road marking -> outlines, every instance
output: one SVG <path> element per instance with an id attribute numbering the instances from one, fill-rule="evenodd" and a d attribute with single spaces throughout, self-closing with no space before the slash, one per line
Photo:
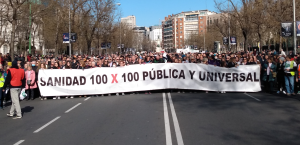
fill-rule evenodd
<path id="1" fill-rule="evenodd" d="M 91 98 L 89 97 L 83 100 L 86 101 Z"/>
<path id="2" fill-rule="evenodd" d="M 51 124 L 60 118 L 60 116 L 57 117 L 46 124 L 35 131 L 32 133 L 37 133 Z"/>
<path id="3" fill-rule="evenodd" d="M 19 145 L 25 141 L 26 140 L 21 140 L 19 141 L 13 145 Z"/>
<path id="4" fill-rule="evenodd" d="M 246 93 L 243 93 L 246 95 L 258 101 L 262 101 L 261 100 Z"/>
<path id="5" fill-rule="evenodd" d="M 171 95 L 169 92 L 168 95 L 170 106 L 172 116 L 175 130 L 177 140 L 177 144 L 180 145 L 184 145 L 181 132 L 180 129 L 179 124 L 175 110 L 172 100 Z"/>
<path id="6" fill-rule="evenodd" d="M 166 94 L 164 92 L 163 94 L 163 99 L 164 115 L 165 126 L 166 140 L 166 145 L 172 145 L 172 141 L 171 134 L 170 125 L 168 111 L 166 98 Z"/>
<path id="7" fill-rule="evenodd" d="M 82 104 L 80 103 L 78 103 L 78 104 L 74 106 L 65 112 L 66 113 L 67 113 L 74 109 L 80 105 Z"/>

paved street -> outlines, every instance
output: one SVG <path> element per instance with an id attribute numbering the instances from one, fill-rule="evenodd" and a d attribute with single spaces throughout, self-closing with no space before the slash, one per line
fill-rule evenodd
<path id="1" fill-rule="evenodd" d="M 24 113 L 23 118 L 14 120 L 6 116 L 10 107 L 0 111 L 0 120 L 1 128 L 0 130 L 1 144 L 6 145 L 14 144 L 29 145 L 88 145 L 92 144 L 99 145 L 206 145 L 300 145 L 300 96 L 288 98 L 281 95 L 271 95 L 263 93 L 228 93 L 224 94 L 199 92 L 195 93 L 167 93 L 154 93 L 150 95 L 141 94 L 121 96 L 111 96 L 84 98 L 53 100 L 41 101 L 37 99 L 33 101 L 22 101 L 21 106 Z"/>

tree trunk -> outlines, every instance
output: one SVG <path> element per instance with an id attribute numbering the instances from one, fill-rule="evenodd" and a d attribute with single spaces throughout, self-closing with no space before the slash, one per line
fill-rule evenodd
<path id="1" fill-rule="evenodd" d="M 17 9 L 15 8 L 13 8 L 13 13 L 12 28 L 11 35 L 10 50 L 10 54 L 13 62 L 14 58 L 14 47 L 15 33 L 15 29 L 17 22 L 17 15 L 16 17 L 17 13 Z"/>
<path id="2" fill-rule="evenodd" d="M 58 56 L 58 39 L 59 31 L 58 33 L 59 29 L 59 22 L 58 9 L 56 12 L 57 18 L 56 31 L 55 45 L 55 56 Z"/>
<path id="3" fill-rule="evenodd" d="M 87 54 L 91 53 L 91 45 L 92 41 L 87 39 L 86 42 L 87 40 Z"/>
<path id="4" fill-rule="evenodd" d="M 35 51 L 33 53 L 32 50 L 31 48 L 31 54 L 34 54 L 35 55 L 36 48 L 35 47 L 35 40 L 36 30 L 33 31 L 32 40 L 32 47 L 33 45 L 32 49 L 33 47 Z"/>
<path id="5" fill-rule="evenodd" d="M 259 45 L 263 44 L 262 43 L 262 40 L 260 32 L 258 32 L 259 41 Z M 259 51 L 258 49 L 259 53 L 261 51 L 261 47 L 259 46 L 258 45 Z"/>
<path id="6" fill-rule="evenodd" d="M 271 40 L 269 36 L 268 43 L 268 50 L 270 50 L 270 40 Z"/>
<path id="7" fill-rule="evenodd" d="M 247 43 L 247 36 L 245 32 L 243 32 L 244 40 L 245 40 L 244 43 L 244 51 L 246 52 L 248 48 Z"/>
<path id="8" fill-rule="evenodd" d="M 279 44 L 280 42 L 279 46 L 280 44 L 279 48 L 279 52 L 282 48 L 282 36 L 280 34 L 279 38 L 280 36 L 280 41 Z"/>

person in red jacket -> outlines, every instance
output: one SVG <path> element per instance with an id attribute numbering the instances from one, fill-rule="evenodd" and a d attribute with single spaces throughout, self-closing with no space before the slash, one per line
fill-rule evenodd
<path id="1" fill-rule="evenodd" d="M 31 55 L 27 55 L 27 60 L 29 63 L 31 59 Z"/>
<path id="2" fill-rule="evenodd" d="M 17 115 L 12 119 L 15 119 L 22 118 L 22 114 L 20 105 L 19 100 L 19 96 L 22 89 L 23 88 L 25 88 L 25 73 L 23 69 L 19 68 L 18 67 L 17 60 L 15 60 L 12 62 L 12 66 L 9 70 L 8 68 L 8 73 L 3 87 L 3 91 L 5 91 L 7 87 L 9 87 L 11 96 L 12 103 L 10 111 L 7 115 L 7 116 L 12 117 L 15 115 L 15 111 Z"/>

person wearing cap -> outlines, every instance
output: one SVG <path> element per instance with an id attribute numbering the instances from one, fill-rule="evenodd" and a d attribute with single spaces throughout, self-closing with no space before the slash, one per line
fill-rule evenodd
<path id="1" fill-rule="evenodd" d="M 5 91 L 8 86 L 9 86 L 12 103 L 10 111 L 6 116 L 13 117 L 15 114 L 16 111 L 16 116 L 12 119 L 15 119 L 22 118 L 22 114 L 20 105 L 19 100 L 19 96 L 22 89 L 23 88 L 25 88 L 25 73 L 23 69 L 19 69 L 18 67 L 17 60 L 14 60 L 12 63 L 12 67 L 8 70 L 8 74 L 7 75 L 6 80 L 3 87 L 3 92 Z"/>

